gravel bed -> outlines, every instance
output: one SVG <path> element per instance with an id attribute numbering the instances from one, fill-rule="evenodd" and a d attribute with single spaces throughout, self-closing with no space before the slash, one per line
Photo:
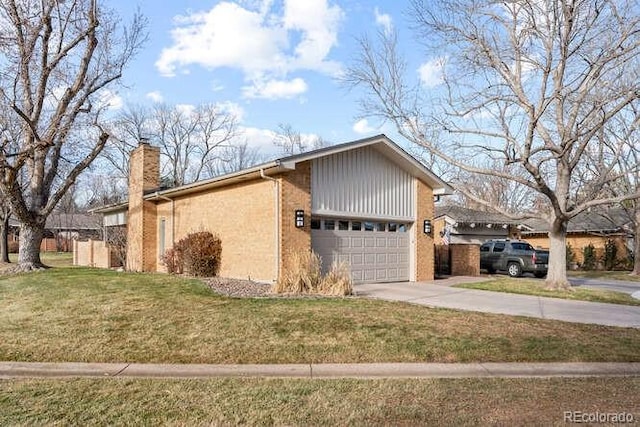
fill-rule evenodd
<path id="1" fill-rule="evenodd" d="M 204 282 L 215 292 L 226 296 L 251 298 L 256 297 L 275 297 L 279 295 L 271 294 L 271 285 L 247 280 L 222 278 L 218 277 L 204 279 Z"/>
<path id="2" fill-rule="evenodd" d="M 271 285 L 263 283 L 246 280 L 214 277 L 203 279 L 203 281 L 211 290 L 224 296 L 246 298 L 294 298 L 315 299 L 336 298 L 346 298 L 341 296 L 334 296 L 311 294 L 279 294 L 271 292 Z M 354 297 L 355 295 L 345 297 Z"/>

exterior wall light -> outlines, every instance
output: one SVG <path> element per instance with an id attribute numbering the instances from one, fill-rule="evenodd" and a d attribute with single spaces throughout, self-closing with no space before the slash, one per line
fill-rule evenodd
<path id="1" fill-rule="evenodd" d="M 426 234 L 430 235 L 432 231 L 432 228 L 431 221 L 427 219 L 423 221 L 423 230 L 424 234 Z"/>
<path id="2" fill-rule="evenodd" d="M 295 227 L 298 228 L 303 228 L 304 226 L 304 210 L 295 210 Z"/>

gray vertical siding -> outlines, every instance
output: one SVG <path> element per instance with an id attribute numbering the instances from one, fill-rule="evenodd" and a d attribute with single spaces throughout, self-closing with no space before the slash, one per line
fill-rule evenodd
<path id="1" fill-rule="evenodd" d="M 412 176 L 371 147 L 365 147 L 360 149 L 348 151 L 313 160 L 311 169 L 312 201 L 312 213 L 318 215 L 330 215 L 378 218 L 392 218 L 412 220 L 415 216 L 415 192 Z"/>

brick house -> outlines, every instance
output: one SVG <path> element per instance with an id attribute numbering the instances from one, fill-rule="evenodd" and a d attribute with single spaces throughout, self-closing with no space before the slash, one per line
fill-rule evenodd
<path id="1" fill-rule="evenodd" d="M 634 240 L 632 222 L 628 212 L 620 208 L 613 208 L 607 209 L 601 206 L 601 208 L 583 212 L 570 220 L 567 227 L 567 245 L 571 247 L 574 257 L 573 261 L 579 266 L 584 263 L 584 249 L 591 244 L 594 248 L 597 260 L 603 259 L 606 244 L 609 240 L 616 245 L 616 260 L 623 264 L 629 259 L 629 255 L 632 250 Z M 545 221 L 533 220 L 527 222 L 531 229 L 523 231 L 522 238 L 536 247 L 549 248 L 548 225 Z"/>
<path id="2" fill-rule="evenodd" d="M 130 154 L 129 203 L 103 210 L 105 225 L 115 226 L 127 223 L 127 269 L 134 271 L 166 271 L 161 262 L 161 255 L 176 242 L 191 232 L 206 230 L 218 234 L 223 242 L 221 276 L 274 282 L 290 267 L 292 254 L 313 250 L 321 256 L 325 270 L 335 260 L 348 261 L 354 282 L 410 281 L 431 280 L 434 276 L 433 236 L 424 229 L 434 218 L 434 195 L 450 194 L 451 188 L 423 165 L 384 135 L 372 137 L 283 158 L 236 172 L 170 189 L 159 189 L 159 149 L 143 142 Z"/>

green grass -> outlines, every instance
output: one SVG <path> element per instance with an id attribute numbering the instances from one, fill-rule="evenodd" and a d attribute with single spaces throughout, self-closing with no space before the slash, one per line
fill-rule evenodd
<path id="1" fill-rule="evenodd" d="M 637 397 L 640 392 L 640 378 L 466 379 L 382 380 L 318 380 L 254 379 L 180 380 L 123 379 L 15 380 L 0 381 L 0 425 L 323 425 L 559 425 L 565 425 L 564 411 L 612 413 L 630 412 L 636 422 L 640 417 Z"/>
<path id="2" fill-rule="evenodd" d="M 41 252 L 41 261 L 46 265 L 52 267 L 67 267 L 72 266 L 73 260 L 73 253 L 69 252 Z M 0 263 L 0 272 L 5 268 L 10 267 L 17 262 L 18 258 L 18 254 L 13 253 L 9 255 L 9 259 L 12 264 L 4 264 Z"/>
<path id="3" fill-rule="evenodd" d="M 355 298 L 297 299 L 235 299 L 216 295 L 200 282 L 161 274 L 134 274 L 87 268 L 62 268 L 33 273 L 0 277 L 0 360 L 19 361 L 39 361 L 197 363 L 303 363 L 356 362 L 591 361 L 640 361 L 640 329 L 568 323 L 548 320 L 428 308 L 416 305 Z"/>
<path id="4" fill-rule="evenodd" d="M 632 275 L 631 276 L 629 271 L 568 271 L 567 273 L 570 277 L 574 277 L 589 278 L 610 280 L 631 281 L 636 281 L 640 282 L 640 276 Z"/>
<path id="5" fill-rule="evenodd" d="M 513 278 L 497 276 L 488 281 L 475 283 L 465 283 L 454 285 L 456 287 L 470 289 L 484 290 L 509 293 L 566 299 L 575 300 L 619 304 L 640 306 L 640 300 L 636 299 L 625 293 L 612 291 L 582 288 L 573 288 L 570 290 L 546 290 L 544 281 L 525 278 Z"/>

